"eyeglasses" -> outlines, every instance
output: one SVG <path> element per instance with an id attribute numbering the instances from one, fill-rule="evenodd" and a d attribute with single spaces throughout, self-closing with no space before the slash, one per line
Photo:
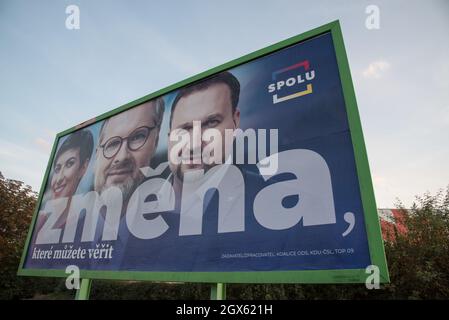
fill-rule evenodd
<path id="1" fill-rule="evenodd" d="M 127 148 L 132 151 L 136 151 L 143 147 L 147 140 L 152 130 L 156 128 L 156 126 L 153 127 L 143 126 L 134 130 L 129 136 L 125 137 L 115 136 L 110 138 L 102 145 L 99 146 L 103 149 L 103 154 L 105 158 L 109 159 L 114 157 L 118 153 L 122 146 L 124 140 L 128 141 L 127 142 Z"/>

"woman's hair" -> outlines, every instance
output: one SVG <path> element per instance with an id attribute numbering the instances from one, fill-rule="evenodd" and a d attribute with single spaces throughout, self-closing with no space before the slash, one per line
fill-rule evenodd
<path id="1" fill-rule="evenodd" d="M 68 150 L 73 149 L 79 149 L 80 165 L 84 164 L 91 156 L 93 151 L 93 137 L 90 131 L 86 130 L 81 130 L 73 133 L 63 142 L 61 146 L 58 150 L 55 156 L 53 163 L 54 164 L 56 163 L 60 155 Z"/>

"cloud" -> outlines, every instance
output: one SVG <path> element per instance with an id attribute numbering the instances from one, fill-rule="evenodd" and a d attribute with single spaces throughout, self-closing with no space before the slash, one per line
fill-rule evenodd
<path id="1" fill-rule="evenodd" d="M 10 142 L 5 140 L 0 140 L 0 159 L 4 157 L 8 157 L 12 159 L 21 159 L 24 155 L 28 156 L 29 152 L 27 148 L 21 146 Z"/>
<path id="2" fill-rule="evenodd" d="M 39 148 L 42 151 L 46 153 L 44 154 L 49 154 L 51 150 L 51 143 L 45 139 L 40 137 L 39 137 L 35 139 L 34 142 Z"/>
<path id="3" fill-rule="evenodd" d="M 47 156 L 51 153 L 52 145 L 56 135 L 56 131 L 47 128 L 43 128 L 40 133 L 38 137 L 33 140 L 35 146 L 37 146 L 39 150 L 43 152 Z"/>
<path id="4" fill-rule="evenodd" d="M 388 185 L 387 180 L 388 179 L 384 176 L 376 175 L 378 174 L 373 174 L 372 176 L 373 184 L 375 184 L 379 186 L 384 187 Z"/>
<path id="5" fill-rule="evenodd" d="M 363 76 L 366 78 L 373 78 L 378 79 L 382 77 L 385 72 L 389 70 L 390 66 L 389 62 L 382 60 L 378 60 L 380 61 L 375 61 L 370 63 L 368 67 L 362 71 Z"/>
<path id="6" fill-rule="evenodd" d="M 33 190 L 39 190 L 45 170 L 46 164 L 48 160 L 48 155 L 44 155 L 43 153 L 36 150 L 32 145 L 28 146 L 24 144 L 20 145 L 0 138 L 0 170 L 6 178 L 16 179 L 24 182 L 32 186 Z"/>
<path id="7" fill-rule="evenodd" d="M 440 116 L 437 118 L 439 119 L 441 124 L 445 126 L 449 126 L 449 105 L 448 105 L 440 111 Z"/>

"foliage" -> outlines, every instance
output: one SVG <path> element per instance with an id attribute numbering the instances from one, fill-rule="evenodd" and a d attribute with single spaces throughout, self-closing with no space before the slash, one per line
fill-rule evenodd
<path id="1" fill-rule="evenodd" d="M 7 179 L 0 173 L 0 266 L 1 270 L 0 275 L 0 299 L 28 298 L 33 296 L 37 292 L 45 292 L 53 289 L 54 279 L 43 279 L 18 277 L 16 275 L 28 229 L 31 222 L 32 215 L 36 202 L 36 193 L 32 191 L 30 186 L 26 185 L 20 181 Z"/>
<path id="2" fill-rule="evenodd" d="M 405 224 L 407 232 L 403 234 L 398 233 L 395 242 L 385 244 L 389 260 L 389 268 L 392 281 L 387 288 L 392 296 L 399 299 L 449 299 L 449 186 L 444 193 L 441 189 L 435 196 L 427 193 L 422 196 L 416 197 L 416 201 L 406 215 Z M 405 210 L 402 204 L 398 204 L 399 208 Z"/>

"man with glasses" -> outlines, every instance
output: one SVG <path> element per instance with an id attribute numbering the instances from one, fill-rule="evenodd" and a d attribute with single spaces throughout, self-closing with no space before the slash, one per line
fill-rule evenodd
<path id="1" fill-rule="evenodd" d="M 164 104 L 162 99 L 157 99 L 145 103 L 139 106 L 121 113 L 104 121 L 101 130 L 96 155 L 96 167 L 94 189 L 100 193 L 112 186 L 119 187 L 123 194 L 124 207 L 125 207 L 132 193 L 139 184 L 144 180 L 144 176 L 140 170 L 140 168 L 148 166 L 153 155 L 156 149 L 159 137 L 159 131 L 162 120 L 164 109 Z"/>
<path id="2" fill-rule="evenodd" d="M 146 179 L 139 168 L 148 167 L 157 147 L 160 127 L 162 122 L 164 110 L 164 99 L 159 98 L 125 111 L 105 120 L 101 127 L 98 144 L 96 151 L 96 162 L 94 186 L 94 190 L 100 194 L 112 187 L 119 187 L 123 194 L 122 213 L 119 225 L 117 240 L 112 243 L 113 248 L 112 259 L 91 261 L 91 269 L 110 269 L 117 270 L 127 257 L 134 254 L 132 248 L 136 239 L 131 237 L 126 223 L 125 215 L 129 199 L 137 187 Z M 92 248 L 98 248 L 105 225 L 105 210 L 101 209 L 98 223 L 95 227 L 95 238 L 92 244 Z"/>

